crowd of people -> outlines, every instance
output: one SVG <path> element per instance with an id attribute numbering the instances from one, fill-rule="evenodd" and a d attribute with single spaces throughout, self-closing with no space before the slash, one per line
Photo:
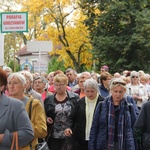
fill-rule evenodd
<path id="1" fill-rule="evenodd" d="M 150 150 L 150 129 L 149 125 L 150 115 L 150 75 L 141 70 L 137 71 L 130 71 L 126 70 L 121 73 L 117 72 L 112 75 L 109 71 L 109 67 L 105 65 L 101 67 L 99 73 L 91 72 L 93 73 L 87 72 L 77 73 L 74 69 L 69 68 L 64 72 L 60 70 L 56 70 L 48 74 L 44 72 L 38 73 L 31 73 L 28 69 L 13 73 L 10 67 L 0 68 L 0 112 L 0 149 L 5 150 L 10 150 L 11 145 L 14 132 L 18 132 L 18 139 L 19 147 L 23 150 L 36 150 L 37 144 L 46 141 L 50 150 Z"/>

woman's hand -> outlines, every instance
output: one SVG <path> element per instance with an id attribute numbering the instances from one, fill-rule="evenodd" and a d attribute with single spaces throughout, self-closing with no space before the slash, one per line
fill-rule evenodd
<path id="1" fill-rule="evenodd" d="M 49 125 L 53 123 L 53 122 L 52 118 L 48 117 L 47 118 L 47 124 L 49 124 Z"/>
<path id="2" fill-rule="evenodd" d="M 133 95 L 131 96 L 135 99 L 134 100 L 138 101 L 142 101 L 142 97 L 137 95 Z"/>
<path id="3" fill-rule="evenodd" d="M 69 128 L 67 128 L 64 132 L 65 135 L 67 136 L 71 136 L 72 134 L 72 130 Z"/>

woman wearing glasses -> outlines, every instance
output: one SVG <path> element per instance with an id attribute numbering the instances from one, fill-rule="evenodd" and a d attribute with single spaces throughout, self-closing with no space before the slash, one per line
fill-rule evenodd
<path id="1" fill-rule="evenodd" d="M 48 144 L 50 149 L 55 150 L 62 150 L 62 149 L 64 146 L 66 139 L 65 134 L 64 136 L 64 131 L 66 128 L 66 121 L 68 116 L 70 115 L 71 111 L 74 107 L 79 98 L 79 97 L 77 94 L 67 91 L 68 78 L 67 77 L 65 74 L 57 74 L 54 78 L 54 86 L 56 93 L 47 97 L 44 102 L 45 110 L 47 118 L 47 123 L 50 130 L 51 127 L 51 136 L 49 139 Z"/>
<path id="2" fill-rule="evenodd" d="M 46 78 L 43 77 L 43 76 L 40 76 L 36 77 L 33 81 L 33 89 L 40 94 L 41 94 L 43 103 L 44 101 L 47 96 L 52 94 L 53 93 L 49 92 L 46 86 L 47 81 Z"/>
<path id="3" fill-rule="evenodd" d="M 126 90 L 126 82 L 119 78 L 114 78 L 110 83 L 110 91 L 111 95 L 110 96 L 106 98 L 106 100 L 98 104 L 93 120 L 93 121 L 90 134 L 89 146 L 88 150 L 135 150 L 137 149 L 134 138 L 133 131 L 133 126 L 136 120 L 137 116 L 134 107 L 132 103 L 129 103 L 129 100 L 133 98 L 125 96 Z"/>
<path id="4" fill-rule="evenodd" d="M 130 75 L 131 79 L 131 84 L 130 82 L 127 86 L 127 95 L 131 95 L 136 102 L 139 109 L 140 109 L 143 103 L 147 102 L 148 98 L 148 94 L 145 87 L 144 86 L 144 85 L 139 82 L 139 77 L 138 72 L 134 71 L 132 71 Z"/>

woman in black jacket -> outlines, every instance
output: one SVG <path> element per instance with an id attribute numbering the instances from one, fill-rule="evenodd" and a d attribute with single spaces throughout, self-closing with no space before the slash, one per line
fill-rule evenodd
<path id="1" fill-rule="evenodd" d="M 98 83 L 93 79 L 87 79 L 84 84 L 84 88 L 86 95 L 85 97 L 81 98 L 74 108 L 71 113 L 67 119 L 67 127 L 65 131 L 64 130 L 65 135 L 69 137 L 70 136 L 73 134 L 75 139 L 75 150 L 87 150 L 88 148 L 89 135 L 94 113 L 95 109 L 97 105 L 100 101 L 103 101 L 103 99 L 99 94 Z"/>
<path id="2" fill-rule="evenodd" d="M 54 85 L 56 92 L 56 93 L 47 97 L 44 102 L 44 105 L 47 118 L 47 122 L 48 126 L 53 126 L 52 128 L 51 137 L 48 142 L 49 148 L 52 150 L 62 150 L 62 149 L 64 146 L 66 140 L 66 136 L 64 135 L 64 131 L 66 128 L 66 122 L 67 118 L 70 114 L 76 103 L 79 99 L 79 97 L 77 94 L 70 92 L 69 92 L 66 90 L 68 82 L 68 79 L 66 75 L 62 74 L 59 74 L 54 77 Z"/>

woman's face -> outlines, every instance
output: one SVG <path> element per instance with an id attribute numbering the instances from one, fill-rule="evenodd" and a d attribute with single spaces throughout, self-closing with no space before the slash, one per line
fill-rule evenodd
<path id="1" fill-rule="evenodd" d="M 126 92 L 126 90 L 121 86 L 119 85 L 115 87 L 111 90 L 111 92 L 114 103 L 115 104 L 119 104 L 124 96 L 124 95 Z"/>
<path id="2" fill-rule="evenodd" d="M 79 80 L 79 87 L 80 89 L 84 89 L 84 85 L 85 79 L 81 78 Z"/>
<path id="3" fill-rule="evenodd" d="M 7 84 L 8 90 L 10 95 L 14 97 L 18 95 L 22 95 L 23 94 L 25 89 L 25 85 L 23 86 L 22 82 L 16 77 L 14 77 L 9 80 L 8 81 L 8 86 Z"/>
<path id="4" fill-rule="evenodd" d="M 104 86 L 107 87 L 109 86 L 111 79 L 111 77 L 107 77 L 106 80 L 102 80 Z"/>
<path id="5" fill-rule="evenodd" d="M 131 82 L 134 83 L 138 83 L 139 80 L 138 75 L 135 75 L 131 77 Z"/>
<path id="6" fill-rule="evenodd" d="M 54 87 L 56 92 L 59 93 L 65 93 L 66 92 L 67 84 L 62 81 L 58 82 L 54 82 Z"/>
<path id="7" fill-rule="evenodd" d="M 50 74 L 49 79 L 48 77 L 49 85 L 53 85 L 53 82 L 54 74 Z"/>
<path id="8" fill-rule="evenodd" d="M 33 89 L 34 87 L 35 91 L 43 90 L 45 87 L 45 83 L 41 80 L 43 79 L 38 78 L 40 79 L 35 80 L 33 84 Z"/>
<path id="9" fill-rule="evenodd" d="M 89 100 L 94 100 L 97 96 L 97 90 L 91 87 L 86 87 L 85 92 L 86 95 Z"/>
<path id="10" fill-rule="evenodd" d="M 146 84 L 146 82 L 145 78 L 140 78 L 140 83 L 144 85 Z"/>
<path id="11" fill-rule="evenodd" d="M 29 78 L 25 76 L 26 80 L 26 90 L 30 90 L 28 89 L 30 88 L 32 83 L 29 79 Z"/>

